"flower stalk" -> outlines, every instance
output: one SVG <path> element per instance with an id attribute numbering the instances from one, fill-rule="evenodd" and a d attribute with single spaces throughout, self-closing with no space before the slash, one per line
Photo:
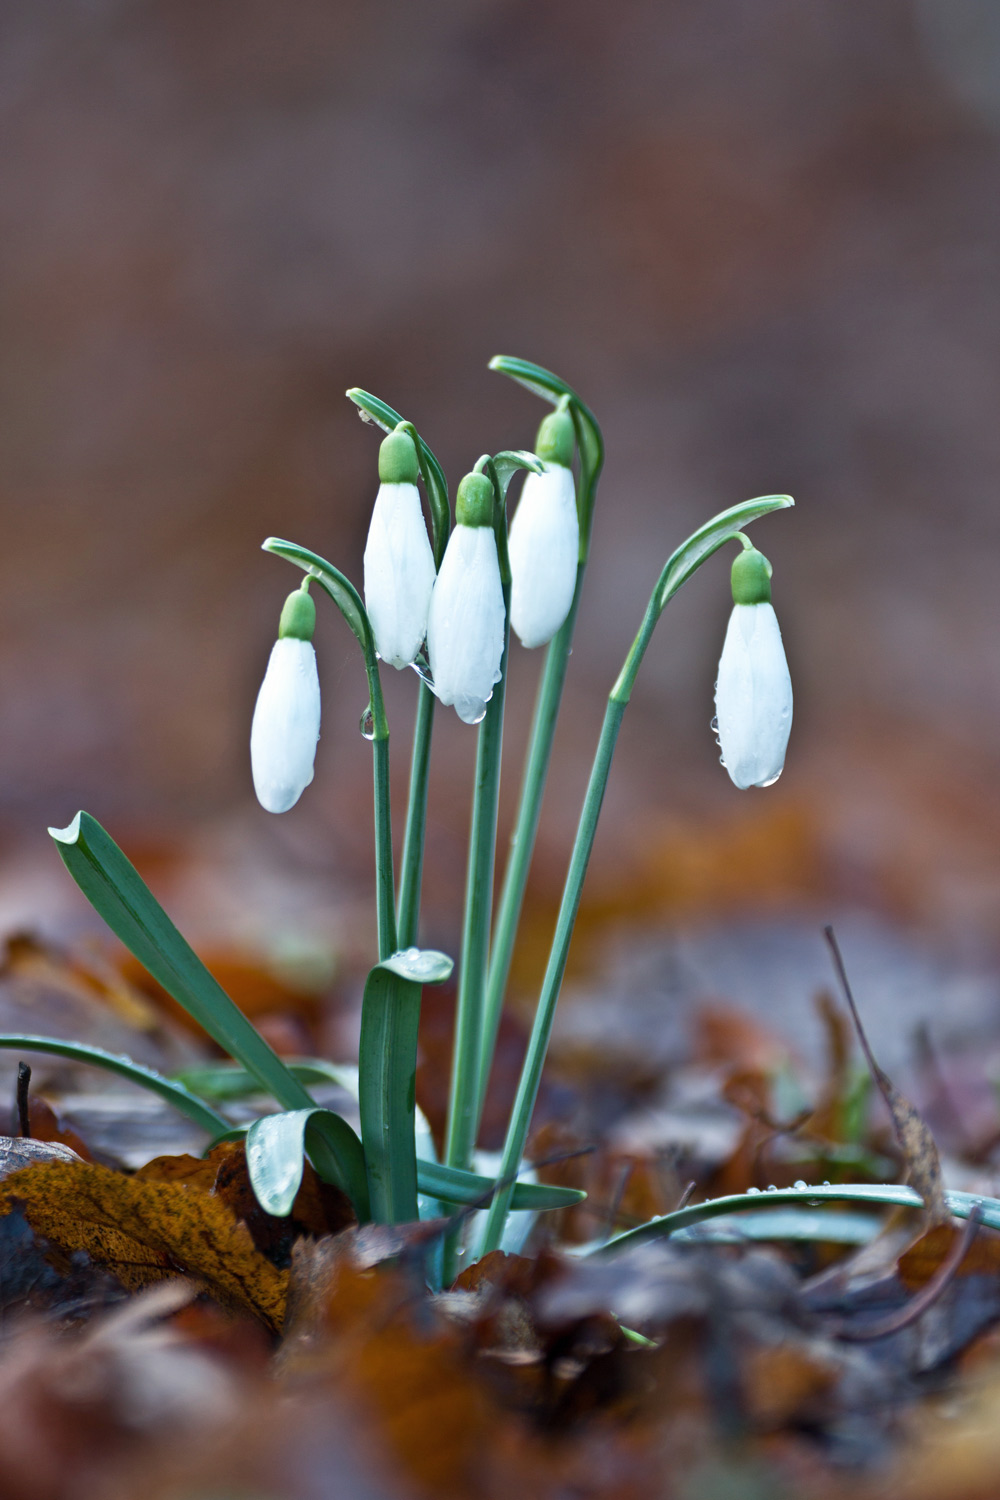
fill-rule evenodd
<path id="1" fill-rule="evenodd" d="M 650 598 L 639 630 L 608 699 L 603 724 L 576 833 L 548 961 L 507 1132 L 498 1177 L 498 1187 L 488 1214 L 480 1255 L 499 1247 L 510 1205 L 513 1185 L 520 1171 L 586 875 L 619 732 L 641 663 L 663 609 L 681 586 L 724 543 L 735 538 L 743 525 L 770 511 L 792 505 L 790 497 L 774 496 L 745 503 L 721 514 L 694 533 L 669 559 Z"/>

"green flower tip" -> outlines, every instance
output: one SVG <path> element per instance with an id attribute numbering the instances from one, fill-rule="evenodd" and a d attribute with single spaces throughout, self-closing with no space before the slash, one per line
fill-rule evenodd
<path id="1" fill-rule="evenodd" d="M 739 553 L 732 566 L 731 579 L 734 604 L 749 605 L 771 602 L 770 578 L 772 570 L 769 561 L 755 548 L 751 547 Z"/>
<path id="2" fill-rule="evenodd" d="M 419 467 L 416 446 L 409 432 L 401 424 L 384 439 L 380 447 L 379 456 L 379 480 L 384 483 L 407 483 L 416 484 L 419 476 Z"/>
<path id="3" fill-rule="evenodd" d="M 281 613 L 278 634 L 278 639 L 289 638 L 311 641 L 315 629 L 316 615 L 315 603 L 308 592 L 308 584 L 304 583 L 301 587 L 290 594 L 286 600 Z"/>
<path id="4" fill-rule="evenodd" d="M 456 501 L 456 519 L 458 524 L 470 527 L 491 526 L 493 521 L 493 486 L 486 474 L 470 473 L 463 478 L 458 487 Z"/>
<path id="5" fill-rule="evenodd" d="M 535 447 L 536 455 L 544 461 L 570 467 L 572 463 L 575 441 L 575 435 L 572 417 L 567 409 L 560 408 L 545 417 L 539 426 Z"/>

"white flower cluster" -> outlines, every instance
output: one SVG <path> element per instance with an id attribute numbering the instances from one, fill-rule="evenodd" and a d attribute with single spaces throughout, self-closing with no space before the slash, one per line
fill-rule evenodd
<path id="1" fill-rule="evenodd" d="M 380 481 L 364 555 L 365 603 L 379 657 L 398 669 L 415 664 L 425 642 L 434 693 L 467 724 L 481 721 L 501 674 L 505 629 L 505 610 L 495 532 L 496 497 L 486 474 L 467 474 L 456 491 L 456 520 L 437 573 L 420 502 L 417 452 L 412 436 L 400 425 L 382 444 L 379 460 Z M 770 563 L 742 537 L 745 549 L 732 566 L 733 609 L 719 665 L 716 689 L 717 731 L 724 765 L 736 787 L 768 786 L 781 774 L 792 718 L 792 690 L 779 629 L 770 600 Z M 579 528 L 572 468 L 573 426 L 569 412 L 559 409 L 543 421 L 536 445 L 543 471 L 527 475 L 508 538 L 511 573 L 511 625 L 526 648 L 549 642 L 568 618 L 577 584 Z M 254 784 L 261 804 L 272 813 L 290 809 L 311 781 L 320 723 L 319 689 L 312 638 L 316 610 L 305 585 L 288 599 L 254 714 L 251 743 Z"/>

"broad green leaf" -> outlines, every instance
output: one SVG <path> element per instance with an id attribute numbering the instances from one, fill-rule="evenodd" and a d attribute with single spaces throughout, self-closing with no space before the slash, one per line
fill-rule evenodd
<path id="1" fill-rule="evenodd" d="M 709 556 L 734 537 L 745 526 L 765 515 L 780 509 L 794 507 L 793 497 L 785 495 L 773 495 L 746 501 L 719 513 L 692 534 L 670 557 L 660 577 L 655 595 L 660 612 L 681 586 Z"/>
<path id="2" fill-rule="evenodd" d="M 190 1066 L 172 1075 L 174 1080 L 201 1098 L 220 1100 L 237 1099 L 261 1092 L 258 1080 L 238 1064 L 221 1062 Z M 306 1085 L 328 1082 L 336 1083 L 356 1098 L 358 1092 L 356 1067 L 328 1062 L 324 1059 L 296 1059 L 284 1058 L 285 1066 L 299 1082 Z"/>
<path id="3" fill-rule="evenodd" d="M 341 1164 L 341 1177 L 337 1184 L 362 1208 L 358 1216 L 367 1217 L 368 1209 L 362 1145 L 348 1123 L 332 1111 L 314 1108 L 266 1116 L 252 1123 L 246 1133 L 246 1154 L 251 1183 L 263 1209 L 280 1217 L 289 1213 L 301 1183 L 305 1156 L 311 1154 L 316 1134 L 321 1132 Z M 473 1206 L 488 1203 L 496 1185 L 493 1178 L 417 1159 L 417 1178 L 420 1191 L 452 1205 Z M 514 1190 L 513 1209 L 543 1211 L 568 1208 L 584 1200 L 587 1195 L 580 1190 L 519 1182 Z"/>
<path id="4" fill-rule="evenodd" d="M 66 829 L 49 829 L 67 869 L 97 912 L 143 966 L 230 1056 L 241 1063 L 286 1110 L 313 1106 L 313 1099 L 217 982 L 173 924 L 124 853 L 92 816 L 81 810 Z"/>
<path id="5" fill-rule="evenodd" d="M 442 983 L 450 977 L 454 967 L 453 960 L 445 954 L 436 950 L 421 950 L 414 947 L 398 951 L 376 966 L 401 978 L 421 985 Z"/>
<path id="6" fill-rule="evenodd" d="M 0 1034 L 0 1048 L 21 1052 L 32 1051 L 60 1056 L 117 1073 L 130 1081 L 156 1094 L 217 1139 L 219 1131 L 229 1132 L 230 1122 L 210 1108 L 180 1081 L 170 1079 L 122 1055 L 113 1054 L 93 1046 L 40 1036 Z"/>
<path id="7" fill-rule="evenodd" d="M 419 1159 L 417 1163 L 418 1182 L 421 1191 L 448 1203 L 467 1206 L 487 1206 L 497 1186 L 496 1179 L 468 1171 Z M 512 1209 L 541 1211 L 567 1208 L 585 1200 L 587 1194 L 580 1190 L 541 1184 L 518 1182 L 513 1188 Z"/>
<path id="8" fill-rule="evenodd" d="M 592 1253 L 603 1254 L 626 1248 L 649 1239 L 670 1235 L 704 1221 L 749 1210 L 758 1211 L 766 1204 L 768 1209 L 797 1205 L 811 1208 L 823 1203 L 846 1202 L 875 1206 L 924 1208 L 923 1200 L 911 1187 L 895 1184 L 840 1184 L 769 1190 L 765 1196 L 758 1192 L 731 1195 L 688 1207 L 649 1221 L 645 1224 L 614 1237 L 595 1249 Z M 1000 1229 L 1000 1200 L 958 1191 L 946 1191 L 945 1200 L 950 1213 L 957 1218 L 966 1218 L 977 1203 L 983 1210 L 982 1222 L 987 1228 Z"/>
<path id="9" fill-rule="evenodd" d="M 348 1123 L 332 1110 L 314 1107 L 262 1117 L 251 1124 L 246 1137 L 246 1158 L 251 1184 L 259 1202 L 267 1212 L 280 1217 L 289 1214 L 302 1181 L 306 1152 L 311 1155 L 318 1144 L 325 1149 L 325 1176 L 336 1183 L 351 1199 L 362 1223 L 368 1218 L 368 1195 L 364 1156 L 360 1140 Z M 330 1170 L 331 1163 L 336 1163 L 336 1176 Z"/>
<path id="10" fill-rule="evenodd" d="M 415 442 L 421 474 L 427 494 L 431 517 L 433 551 L 436 565 L 440 567 L 450 531 L 451 517 L 447 482 L 441 465 L 412 422 L 405 421 L 404 425 Z M 372 421 L 389 433 L 405 420 L 392 408 L 378 398 L 359 388 L 351 388 L 345 394 L 357 406 L 363 419 Z"/>
<path id="11" fill-rule="evenodd" d="M 601 429 L 593 413 L 572 388 L 556 374 L 531 362 L 508 356 L 496 356 L 489 361 L 489 369 L 506 375 L 536 395 L 556 405 L 567 397 L 576 435 L 581 469 L 578 505 L 580 520 L 580 561 L 585 563 L 588 552 L 597 484 L 604 460 L 604 447 Z"/>
<path id="12" fill-rule="evenodd" d="M 676 1231 L 673 1237 L 679 1243 L 739 1243 L 747 1240 L 813 1242 L 852 1245 L 864 1245 L 873 1240 L 883 1227 L 883 1220 L 873 1215 L 849 1211 L 831 1213 L 820 1209 L 787 1208 L 771 1210 L 752 1211 L 695 1225 Z"/>

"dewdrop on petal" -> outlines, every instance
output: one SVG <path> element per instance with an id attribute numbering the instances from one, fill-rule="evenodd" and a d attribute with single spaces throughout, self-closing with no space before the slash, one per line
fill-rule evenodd
<path id="1" fill-rule="evenodd" d="M 281 614 L 278 639 L 273 646 L 254 712 L 250 739 L 253 780 L 257 797 L 264 810 L 281 814 L 291 809 L 314 777 L 314 762 L 320 729 L 320 690 L 312 637 L 315 625 L 315 605 L 304 585 L 287 598 Z"/>
<path id="2" fill-rule="evenodd" d="M 792 687 L 778 624 L 770 599 L 770 563 L 750 546 L 734 562 L 732 570 L 733 607 L 720 660 L 716 688 L 717 733 L 722 754 L 721 759 L 735 785 L 741 789 L 772 784 L 781 774 L 792 721 Z"/>
<path id="3" fill-rule="evenodd" d="M 493 522 L 493 487 L 486 475 L 473 473 L 464 477 L 457 491 L 456 518 L 431 598 L 427 632 L 428 654 L 436 696 L 444 705 L 453 705 L 462 721 L 474 724 L 481 720 L 496 683 L 500 680 L 504 640 L 505 611 Z"/>
<path id="4" fill-rule="evenodd" d="M 536 455 L 543 461 L 544 472 L 526 474 L 519 504 L 510 526 L 508 545 L 511 573 L 511 625 L 525 647 L 533 648 L 547 643 L 558 632 L 569 612 L 576 587 L 579 547 L 579 526 L 572 463 L 574 440 L 573 420 L 566 409 L 554 411 L 542 421 L 536 442 Z"/>
<path id="5" fill-rule="evenodd" d="M 400 426 L 383 441 L 379 455 L 380 486 L 375 502 L 364 557 L 364 601 L 381 658 L 399 670 L 413 663 L 425 638 L 429 605 L 435 577 L 435 565 L 417 489 L 418 465 L 416 448 L 411 435 Z"/>

